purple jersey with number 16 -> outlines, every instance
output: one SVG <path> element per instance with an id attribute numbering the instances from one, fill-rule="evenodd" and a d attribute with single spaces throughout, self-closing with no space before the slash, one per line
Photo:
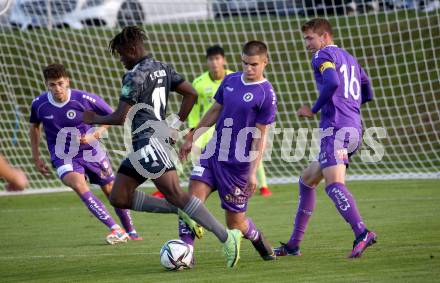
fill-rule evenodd
<path id="1" fill-rule="evenodd" d="M 318 159 L 322 169 L 331 166 L 338 164 L 348 164 L 350 156 L 354 154 L 360 146 L 362 138 L 362 125 L 360 108 L 363 101 L 371 100 L 370 93 L 362 93 L 362 85 L 369 84 L 369 79 L 355 58 L 345 50 L 340 48 L 335 45 L 328 45 L 314 54 L 312 64 L 317 85 L 318 90 L 323 89 L 323 75 L 326 69 L 330 68 L 335 70 L 339 83 L 337 88 L 326 103 L 321 106 L 321 113 L 320 128 L 328 133 L 321 136 L 320 151 Z M 327 128 L 331 132 L 325 131 Z"/>
<path id="2" fill-rule="evenodd" d="M 321 115 L 320 128 L 325 129 L 331 127 L 338 129 L 345 127 L 352 127 L 362 131 L 360 107 L 362 102 L 361 87 L 362 82 L 369 79 L 362 69 L 356 59 L 346 51 L 334 45 L 329 45 L 324 48 L 316 52 L 313 57 L 312 64 L 317 85 L 319 91 L 322 86 L 322 73 L 327 67 L 331 67 L 335 69 L 339 78 L 339 86 L 329 101 L 321 107 Z"/>

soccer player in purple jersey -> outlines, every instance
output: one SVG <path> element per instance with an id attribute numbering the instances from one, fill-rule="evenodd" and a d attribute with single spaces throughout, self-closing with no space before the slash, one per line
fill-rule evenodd
<path id="1" fill-rule="evenodd" d="M 112 188 L 114 176 L 109 158 L 100 146 L 98 139 L 107 126 L 95 128 L 82 122 L 82 118 L 84 110 L 93 110 L 103 114 L 108 114 L 113 112 L 110 106 L 97 95 L 69 88 L 70 79 L 63 65 L 59 64 L 53 64 L 44 68 L 43 73 L 48 90 L 33 100 L 31 109 L 30 124 L 30 137 L 32 149 L 32 154 L 37 170 L 45 176 L 49 176 L 49 170 L 40 157 L 39 146 L 42 124 L 46 135 L 47 146 L 51 157 L 51 162 L 59 177 L 65 185 L 73 189 L 94 216 L 111 230 L 105 239 L 109 244 L 113 244 L 125 242 L 129 239 L 136 240 L 141 240 L 134 227 L 128 210 L 115 208 L 116 213 L 120 219 L 125 231 L 115 222 L 103 203 L 90 191 L 86 181 L 86 175 L 91 183 L 99 185 L 108 198 Z"/>
<path id="2" fill-rule="evenodd" d="M 188 116 L 197 98 L 197 93 L 187 81 L 170 66 L 149 56 L 144 46 L 145 34 L 143 30 L 135 26 L 130 26 L 125 28 L 110 41 L 109 48 L 112 54 L 118 54 L 121 62 L 127 70 L 123 78 L 121 93 L 117 109 L 111 114 L 107 115 L 90 111 L 85 113 L 83 119 L 86 123 L 121 125 L 125 122 L 127 115 L 131 121 L 133 150 L 122 163 L 118 170 L 110 199 L 111 203 L 117 207 L 155 213 L 171 213 L 178 214 L 191 226 L 193 231 L 197 232 L 197 226 L 194 220 L 208 230 L 213 232 L 220 241 L 224 244 L 223 249 L 227 259 L 227 267 L 233 267 L 238 263 L 240 242 L 242 236 L 239 230 L 228 230 L 208 211 L 200 199 L 185 192 L 181 189 L 178 176 L 170 153 L 172 128 L 177 129 Z M 168 98 L 172 90 L 183 96 L 178 116 L 169 126 L 165 121 Z M 136 189 L 150 178 L 166 199 L 151 196 Z"/>
<path id="3" fill-rule="evenodd" d="M 302 27 L 307 50 L 313 53 L 312 65 L 317 86 L 319 93 L 319 97 L 311 109 L 307 106 L 300 107 L 297 113 L 299 117 L 312 118 L 317 112 L 321 111 L 320 127 L 322 131 L 318 161 L 314 161 L 303 171 L 299 181 L 299 202 L 292 235 L 288 242 L 275 249 L 277 256 L 294 255 L 300 255 L 300 244 L 316 203 L 316 187 L 323 178 L 325 181 L 325 191 L 334 203 L 341 216 L 351 225 L 355 238 L 350 258 L 360 257 L 366 248 L 376 242 L 376 234 L 366 228 L 359 212 L 354 198 L 345 185 L 345 176 L 350 156 L 356 152 L 362 141 L 361 105 L 373 99 L 373 94 L 369 79 L 355 58 L 343 49 L 334 45 L 331 25 L 327 20 L 318 18 L 306 22 Z"/>
<path id="4" fill-rule="evenodd" d="M 217 190 L 221 201 L 221 205 L 225 212 L 227 226 L 231 229 L 239 229 L 247 240 L 248 238 L 264 260 L 272 260 L 276 259 L 275 255 L 271 246 L 265 239 L 252 220 L 246 214 L 248 200 L 254 193 L 256 189 L 256 172 L 264 151 L 269 126 L 274 122 L 277 109 L 277 100 L 271 83 L 264 78 L 264 70 L 268 62 L 267 46 L 262 41 L 250 41 L 244 45 L 241 56 L 243 67 L 243 72 L 236 72 L 226 76 L 219 87 L 214 97 L 215 102 L 204 116 L 195 129 L 188 134 L 180 152 L 181 159 L 186 159 L 196 138 L 203 131 L 215 124 L 215 133 L 209 142 L 200 158 L 199 165 L 194 166 L 190 179 L 189 192 L 203 201 L 207 199 L 211 193 Z M 179 221 L 179 237 L 188 244 L 193 245 L 195 236 L 182 221 Z"/>

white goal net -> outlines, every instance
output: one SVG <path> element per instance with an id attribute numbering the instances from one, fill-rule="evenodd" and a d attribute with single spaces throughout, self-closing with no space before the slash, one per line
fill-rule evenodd
<path id="1" fill-rule="evenodd" d="M 334 26 L 336 44 L 343 47 L 355 56 L 371 78 L 376 100 L 363 106 L 362 114 L 365 129 L 376 127 L 385 130 L 373 139 L 383 147 L 383 157 L 374 162 L 361 158 L 365 153 L 377 153 L 367 143 L 353 159 L 348 171 L 351 178 L 373 179 L 378 178 L 440 178 L 440 164 L 440 12 L 437 1 L 360 1 L 341 4 L 337 1 L 331 1 L 336 7 L 322 1 L 229 1 L 185 0 L 181 1 L 118 0 L 16 0 L 0 22 L 0 142 L 1 151 L 13 164 L 22 168 L 28 173 L 32 188 L 53 188 L 61 186 L 54 173 L 50 178 L 45 178 L 36 171 L 32 160 L 28 130 L 31 100 L 45 89 L 41 69 L 49 63 L 63 63 L 71 75 L 72 87 L 101 95 L 113 108 L 117 105 L 124 70 L 118 59 L 111 56 L 107 49 L 108 42 L 121 26 L 141 22 L 148 36 L 147 48 L 156 59 L 169 63 L 190 81 L 206 70 L 205 50 L 209 45 L 220 44 L 225 48 L 229 70 L 241 70 L 240 51 L 243 43 L 251 39 L 263 40 L 269 45 L 270 63 L 265 74 L 273 84 L 278 97 L 279 107 L 270 154 L 265 162 L 266 173 L 272 183 L 288 182 L 297 177 L 316 152 L 310 147 L 313 129 L 318 127 L 318 119 L 307 120 L 296 117 L 296 109 L 303 104 L 312 104 L 318 96 L 310 63 L 311 55 L 305 50 L 300 28 L 305 21 L 318 15 L 327 17 Z M 116 170 L 123 157 L 116 152 L 124 149 L 122 126 L 109 129 L 109 137 L 103 140 Z M 168 113 L 177 112 L 179 95 L 172 96 Z M 50 166 L 48 153 L 43 142 L 40 153 Z M 189 171 L 188 165 L 182 175 L 184 181 Z"/>

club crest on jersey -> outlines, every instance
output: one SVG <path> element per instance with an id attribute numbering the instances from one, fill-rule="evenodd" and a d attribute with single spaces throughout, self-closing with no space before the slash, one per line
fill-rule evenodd
<path id="1" fill-rule="evenodd" d="M 122 96 L 128 97 L 130 93 L 131 89 L 132 88 L 128 85 L 124 85 L 122 88 L 121 93 Z"/>
<path id="2" fill-rule="evenodd" d="M 68 110 L 66 114 L 67 118 L 72 120 L 73 119 L 76 117 L 76 112 L 73 110 Z"/>
<path id="3" fill-rule="evenodd" d="M 246 102 L 250 102 L 253 98 L 253 94 L 249 92 L 247 93 L 245 93 L 243 97 L 243 100 Z"/>

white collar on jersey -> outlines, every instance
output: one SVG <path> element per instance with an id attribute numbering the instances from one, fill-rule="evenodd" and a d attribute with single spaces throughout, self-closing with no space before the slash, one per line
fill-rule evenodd
<path id="1" fill-rule="evenodd" d="M 245 82 L 243 77 L 244 75 L 243 73 L 241 76 L 241 80 L 244 85 L 251 85 L 260 84 L 267 81 L 267 79 L 264 79 L 260 81 L 254 82 Z"/>
<path id="2" fill-rule="evenodd" d="M 49 90 L 48 95 L 48 99 L 51 104 L 56 107 L 61 108 L 67 104 L 68 103 L 69 103 L 71 96 L 71 89 L 69 88 L 67 93 L 68 97 L 66 101 L 61 103 L 60 102 L 56 102 L 53 97 L 52 93 Z"/>

